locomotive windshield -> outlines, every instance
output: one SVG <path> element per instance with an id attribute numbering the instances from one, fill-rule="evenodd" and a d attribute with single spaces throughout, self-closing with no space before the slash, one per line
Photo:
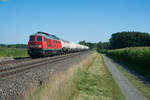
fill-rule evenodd
<path id="1" fill-rule="evenodd" d="M 42 41 L 42 37 L 37 37 L 37 41 Z"/>
<path id="2" fill-rule="evenodd" d="M 30 39 L 30 41 L 35 41 L 35 37 L 33 36 L 31 36 Z"/>

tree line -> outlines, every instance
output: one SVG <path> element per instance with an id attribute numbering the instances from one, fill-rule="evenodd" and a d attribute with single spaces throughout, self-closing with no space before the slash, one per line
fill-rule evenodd
<path id="1" fill-rule="evenodd" d="M 0 48 L 27 48 L 29 46 L 26 44 L 0 44 Z"/>
<path id="2" fill-rule="evenodd" d="M 87 46 L 91 49 L 97 48 L 97 43 L 86 42 L 85 40 L 81 41 L 80 40 L 79 44 Z"/>
<path id="3" fill-rule="evenodd" d="M 104 49 L 116 49 L 129 47 L 133 47 L 146 46 L 150 46 L 150 35 L 149 33 L 141 32 L 136 32 L 132 31 L 130 32 L 119 32 L 112 34 L 112 35 L 108 42 L 99 42 L 97 45 L 98 51 L 100 51 Z"/>

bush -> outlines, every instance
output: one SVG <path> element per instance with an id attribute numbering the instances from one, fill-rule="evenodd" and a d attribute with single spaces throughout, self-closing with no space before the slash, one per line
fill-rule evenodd
<path id="1" fill-rule="evenodd" d="M 105 53 L 109 56 L 111 56 L 117 59 L 118 60 L 122 61 L 124 63 L 128 64 L 130 68 L 144 75 L 145 77 L 150 78 L 150 73 L 149 75 L 150 69 L 150 47 L 134 47 L 130 48 L 118 49 L 113 50 L 109 50 Z"/>

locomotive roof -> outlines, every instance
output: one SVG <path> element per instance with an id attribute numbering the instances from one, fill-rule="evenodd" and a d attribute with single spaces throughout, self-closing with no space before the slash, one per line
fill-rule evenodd
<path id="1" fill-rule="evenodd" d="M 42 32 L 38 32 L 35 34 L 33 35 L 41 35 L 46 37 L 49 38 L 56 40 L 62 40 L 54 35 L 48 33 Z"/>
<path id="2" fill-rule="evenodd" d="M 54 35 L 48 33 L 42 32 L 38 32 L 32 35 L 37 35 L 46 37 L 51 39 L 58 40 L 69 43 L 69 41 L 61 39 Z"/>

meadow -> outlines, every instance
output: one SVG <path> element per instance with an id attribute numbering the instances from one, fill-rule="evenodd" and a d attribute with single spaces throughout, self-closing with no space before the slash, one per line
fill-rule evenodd
<path id="1" fill-rule="evenodd" d="M 0 48 L 0 58 L 7 57 L 27 57 L 28 55 L 27 49 L 25 48 L 7 48 L 3 47 L 5 48 Z"/>
<path id="2" fill-rule="evenodd" d="M 104 52 L 107 54 L 107 55 L 112 57 L 115 58 L 115 59 L 120 61 L 125 64 L 131 69 L 132 69 L 141 74 L 150 79 L 150 73 L 149 75 L 150 69 L 150 47 L 133 47 L 129 48 L 125 48 L 121 49 L 108 50 Z"/>

